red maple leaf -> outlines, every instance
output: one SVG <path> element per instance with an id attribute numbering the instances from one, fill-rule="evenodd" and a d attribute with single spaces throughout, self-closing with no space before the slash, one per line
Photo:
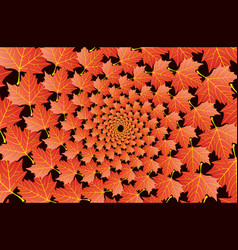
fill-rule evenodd
<path id="1" fill-rule="evenodd" d="M 55 70 L 57 66 L 63 67 L 67 70 L 73 71 L 74 68 L 79 67 L 79 65 L 77 59 L 77 53 L 73 51 L 75 49 L 72 47 L 48 47 L 44 48 L 41 48 L 42 53 L 43 51 L 43 56 L 47 61 L 52 62 L 55 64 Z"/>
<path id="2" fill-rule="evenodd" d="M 142 90 L 142 87 L 146 85 L 144 84 L 148 82 L 151 80 L 151 76 L 149 74 L 145 73 L 145 66 L 140 66 L 142 67 L 137 66 L 134 70 L 133 75 L 134 73 L 134 77 L 133 78 L 135 87 L 139 89 L 140 90 Z"/>
<path id="3" fill-rule="evenodd" d="M 214 150 L 218 157 L 221 158 L 226 159 L 228 158 L 230 153 L 231 153 L 232 143 L 236 143 L 237 141 L 237 128 L 232 124 L 227 124 L 221 127 L 216 127 L 215 125 L 215 128 L 205 132 L 200 135 L 201 139 L 199 142 L 200 145 L 207 148 L 207 150 L 211 152 Z"/>
<path id="4" fill-rule="evenodd" d="M 181 184 L 170 177 L 165 176 L 161 174 L 156 175 L 158 176 L 153 177 L 153 179 L 155 183 L 155 188 L 158 189 L 156 197 L 157 197 L 157 202 L 161 202 L 164 200 L 166 200 L 171 196 L 178 200 L 181 193 L 184 191 Z"/>
<path id="5" fill-rule="evenodd" d="M 76 118 L 72 113 L 68 113 L 65 121 L 61 121 L 62 129 L 66 130 L 66 131 L 70 130 L 74 130 L 81 126 L 82 124 L 82 122 L 77 115 Z"/>
<path id="6" fill-rule="evenodd" d="M 109 61 L 103 64 L 102 69 L 105 74 L 105 76 L 108 80 L 109 82 L 113 83 L 117 83 L 118 81 L 118 79 L 120 75 L 119 75 L 122 71 L 122 66 L 120 65 L 114 65 L 110 62 L 112 61 L 110 59 Z"/>
<path id="7" fill-rule="evenodd" d="M 87 198 L 93 203 L 103 203 L 104 201 L 104 188 L 103 181 L 95 177 L 95 179 L 89 185 L 89 187 L 84 188 L 82 192 L 83 195 Z"/>
<path id="8" fill-rule="evenodd" d="M 88 149 L 84 148 L 82 149 L 81 152 L 83 156 L 83 159 L 82 160 L 87 163 L 91 161 L 91 160 L 95 154 L 95 148 L 93 147 L 89 148 L 86 148 Z"/>
<path id="9" fill-rule="evenodd" d="M 110 80 L 108 79 L 102 80 L 98 77 L 94 82 L 94 86 L 101 94 L 105 95 L 109 95 L 109 88 Z"/>
<path id="10" fill-rule="evenodd" d="M 50 64 L 42 57 L 42 52 L 40 48 L 28 47 L 3 47 L 1 48 L 0 49 L 0 65 L 1 65 L 8 69 L 14 69 L 18 71 L 19 72 L 26 72 L 30 71 L 33 73 L 42 73 L 42 69 Z"/>
<path id="11" fill-rule="evenodd" d="M 171 113 L 162 118 L 160 121 L 161 126 L 166 128 L 170 128 L 171 130 L 175 130 L 177 126 L 177 122 L 182 119 L 179 115 L 179 114 L 175 112 L 171 112 Z"/>
<path id="12" fill-rule="evenodd" d="M 133 51 L 128 47 L 120 47 L 118 50 L 118 54 L 120 61 L 121 64 L 125 73 L 128 73 L 133 74 L 133 72 L 137 65 L 137 61 L 138 63 L 141 59 L 141 53 L 140 53 L 137 51 Z"/>
<path id="13" fill-rule="evenodd" d="M 235 47 L 204 47 L 203 50 L 204 51 L 202 59 L 207 62 L 209 72 L 214 68 L 216 68 L 220 66 L 221 65 L 222 67 L 229 66 L 230 64 L 230 60 L 232 60 L 235 62 L 237 62 L 237 48 Z"/>
<path id="14" fill-rule="evenodd" d="M 174 76 L 170 70 L 168 69 L 169 61 L 163 61 L 161 58 L 160 60 L 155 62 L 154 67 L 152 72 L 151 83 L 155 88 L 158 88 L 160 86 L 165 85 L 165 81 L 171 81 L 174 77 Z"/>
<path id="15" fill-rule="evenodd" d="M 43 84 L 47 90 L 55 92 L 56 92 L 58 96 L 58 93 L 70 94 L 76 89 L 72 83 L 71 79 L 69 77 L 68 79 L 68 74 L 65 68 L 62 68 L 54 74 L 54 76 L 47 74 L 45 76 L 45 80 L 43 83 Z"/>
<path id="16" fill-rule="evenodd" d="M 79 62 L 84 68 L 85 69 L 93 75 L 101 74 L 103 73 L 102 70 L 103 62 L 101 62 L 103 55 L 101 50 L 97 50 L 89 51 L 84 47 L 78 54 L 78 58 L 77 58 Z"/>
<path id="17" fill-rule="evenodd" d="M 154 98 L 153 97 L 153 95 L 151 91 L 150 92 L 151 87 L 144 85 L 141 89 L 139 100 L 143 103 L 144 103 L 150 99 Z"/>
<path id="18" fill-rule="evenodd" d="M 33 110 L 33 116 L 31 117 L 24 117 L 25 120 L 27 125 L 27 129 L 31 130 L 33 132 L 37 132 L 41 130 L 46 130 L 47 128 L 55 126 L 58 123 L 59 115 L 54 114 L 51 110 L 46 110 L 46 109 L 43 105 L 37 104 Z"/>
<path id="19" fill-rule="evenodd" d="M 67 142 L 70 138 L 70 131 L 60 130 L 57 127 L 53 126 L 55 127 L 50 127 L 49 134 L 49 138 L 45 139 L 44 140 L 44 141 L 48 147 L 48 148 L 53 149 L 55 149 Z"/>
<path id="20" fill-rule="evenodd" d="M 181 90 L 174 96 L 173 96 L 172 100 L 169 102 L 168 107 L 170 111 L 171 112 L 175 112 L 179 113 L 181 110 L 184 113 L 188 113 L 190 110 L 190 106 L 188 101 L 194 96 L 187 91 L 189 90 Z"/>
<path id="21" fill-rule="evenodd" d="M 157 151 L 161 151 L 163 155 L 167 155 L 169 154 L 171 150 L 176 150 L 176 145 L 175 141 L 168 139 L 170 140 L 163 139 L 165 140 L 159 141 L 157 141 L 156 145 L 155 143 L 155 147 L 159 150 Z"/>
<path id="22" fill-rule="evenodd" d="M 135 179 L 135 174 L 132 167 L 131 168 L 130 164 L 123 164 L 121 170 L 120 174 L 119 174 L 121 178 L 129 180 L 127 181 L 129 182 Z"/>
<path id="23" fill-rule="evenodd" d="M 163 102 L 165 103 L 169 103 L 170 101 L 171 100 L 169 95 L 168 94 L 168 90 L 169 92 L 170 88 L 164 85 L 160 86 L 159 87 L 155 93 L 155 94 L 152 101 L 153 101 L 154 105 L 163 104 Z"/>
<path id="24" fill-rule="evenodd" d="M 178 153 L 176 155 L 177 158 L 180 159 L 183 164 L 186 164 L 187 169 L 191 172 L 195 172 L 199 167 L 201 163 L 210 163 L 209 157 L 208 156 L 210 152 L 203 147 L 196 147 L 190 146 L 192 147 L 186 147 L 178 149 Z"/>
<path id="25" fill-rule="evenodd" d="M 28 153 L 30 152 L 40 144 L 39 138 L 40 136 L 41 135 L 34 132 L 30 132 L 30 130 L 26 129 L 23 131 L 18 127 L 15 125 L 10 125 L 7 127 L 6 140 L 7 144 L 3 144 L 0 148 L 0 151 L 3 155 L 3 160 L 7 160 L 11 162 L 16 161 L 21 157 L 24 156 L 28 156 L 29 158 Z"/>
<path id="26" fill-rule="evenodd" d="M 226 123 L 230 124 L 234 124 L 237 128 L 237 99 L 232 100 L 234 101 L 228 103 L 228 104 L 220 111 L 224 113 L 224 117 L 222 121 L 222 124 Z"/>
<path id="27" fill-rule="evenodd" d="M 100 47 L 101 50 L 104 55 L 109 58 L 110 57 L 117 57 L 117 53 L 118 49 L 117 47 Z"/>
<path id="28" fill-rule="evenodd" d="M 140 191 L 144 189 L 146 189 L 148 192 L 149 194 L 155 187 L 155 183 L 153 179 L 151 178 L 150 178 L 149 174 L 148 174 L 144 171 L 140 170 L 135 172 L 135 181 L 136 181 L 135 185 L 135 189 Z"/>
<path id="29" fill-rule="evenodd" d="M 46 203 L 51 202 L 51 198 L 54 191 L 56 182 L 53 181 L 51 176 L 50 174 L 42 178 L 35 178 L 33 182 L 29 180 L 28 181 L 24 180 L 24 181 L 18 183 L 18 187 L 22 196 L 26 201 L 26 202 L 33 203 Z"/>
<path id="30" fill-rule="evenodd" d="M 160 166 L 158 162 L 147 156 L 148 157 L 143 157 L 141 160 L 141 161 L 143 165 L 143 171 L 146 173 L 148 173 L 152 171 L 157 172 L 158 168 L 160 168 Z"/>
<path id="31" fill-rule="evenodd" d="M 207 78 L 206 76 L 204 81 L 198 85 L 198 88 L 196 92 L 196 95 L 198 95 L 198 103 L 204 102 L 215 103 L 217 99 L 220 103 L 227 103 L 231 101 L 233 99 L 232 94 L 234 93 L 229 83 L 233 82 L 237 77 L 233 72 L 229 71 L 229 66 L 224 67 L 220 66 L 215 69 L 212 72 Z"/>
<path id="32" fill-rule="evenodd" d="M 23 178 L 25 174 L 25 173 L 22 168 L 22 161 L 24 160 L 21 160 L 17 162 L 13 162 L 11 163 L 8 161 L 1 160 L 0 163 L 0 202 L 3 202 L 8 195 L 13 194 L 19 198 L 23 201 L 24 201 L 21 197 L 13 192 L 14 190 L 17 186 L 18 181 L 21 181 Z"/>
<path id="33" fill-rule="evenodd" d="M 129 94 L 129 90 L 130 91 L 132 86 L 134 85 L 133 81 L 127 79 L 127 76 L 120 76 L 118 82 L 119 80 L 120 87 L 122 91 L 122 93 L 127 94 Z"/>
<path id="34" fill-rule="evenodd" d="M 81 198 L 82 192 L 82 184 L 80 183 L 75 179 L 72 181 L 64 185 L 64 188 L 56 188 L 56 190 L 54 190 L 53 195 L 56 198 L 54 199 L 60 203 L 77 203 L 81 201 L 83 199 Z"/>
<path id="35" fill-rule="evenodd" d="M 211 122 L 211 117 L 219 114 L 215 108 L 213 103 L 204 102 L 206 103 L 201 103 L 199 106 L 195 107 L 193 105 L 193 109 L 184 116 L 185 121 L 184 124 L 185 125 L 190 125 L 195 128 L 197 128 L 197 125 L 201 130 L 205 131 L 209 131 L 211 128 L 212 123 Z"/>
<path id="36" fill-rule="evenodd" d="M 78 105 L 82 107 L 89 107 L 93 104 L 90 99 L 89 97 L 88 99 L 88 94 L 87 92 L 83 92 L 83 93 L 78 94 L 80 95 L 75 95 L 74 93 L 73 98 L 72 100 L 75 105 Z"/>
<path id="37" fill-rule="evenodd" d="M 201 173 L 188 172 L 184 172 L 182 176 L 178 178 L 178 180 L 182 185 L 184 192 L 188 192 L 188 201 L 194 203 L 202 202 L 206 195 L 213 197 L 216 201 L 217 199 L 217 189 L 221 186 L 217 183 L 217 179 L 211 176 L 204 175 Z"/>
<path id="38" fill-rule="evenodd" d="M 4 67 L 0 65 L 0 87 L 4 87 L 5 85 L 1 82 L 12 72 L 4 69 L 6 68 L 4 68 Z"/>
<path id="39" fill-rule="evenodd" d="M 64 155 L 67 156 L 68 159 L 72 159 L 75 158 L 76 155 L 80 154 L 81 150 L 82 150 L 84 145 L 83 144 L 81 141 L 74 141 L 74 142 L 69 140 L 69 141 L 66 142 L 66 149 L 67 149 L 65 153 L 64 151 Z"/>
<path id="40" fill-rule="evenodd" d="M 159 158 L 155 160 L 163 170 L 163 174 L 167 176 L 173 172 L 174 170 L 180 172 L 181 167 L 182 163 L 180 160 L 180 159 L 170 156 L 162 155 L 163 156 L 159 156 Z"/>
<path id="41" fill-rule="evenodd" d="M 44 150 L 40 148 L 39 148 L 32 150 L 32 157 L 35 163 L 35 164 L 31 166 L 28 170 L 35 174 L 35 177 L 42 177 L 46 176 L 49 172 L 50 171 L 59 163 L 61 156 L 58 149 L 50 150 L 52 149 L 47 148 Z"/>
<path id="42" fill-rule="evenodd" d="M 81 127 L 77 128 L 76 135 L 72 136 L 74 137 L 76 141 L 81 141 L 89 136 L 89 131 L 81 128 L 79 128 Z"/>
<path id="43" fill-rule="evenodd" d="M 143 203 L 143 201 L 140 196 L 140 193 L 137 192 L 135 188 L 131 185 L 124 185 L 123 188 L 123 192 L 121 194 L 122 198 L 118 201 L 121 203 Z"/>
<path id="44" fill-rule="evenodd" d="M 105 182 L 104 187 L 107 189 L 112 190 L 113 194 L 114 195 L 121 194 L 123 190 L 123 187 L 121 182 L 122 182 L 120 178 L 122 177 L 117 173 L 115 172 L 111 172 L 110 176 L 109 176 L 107 181 Z"/>
<path id="45" fill-rule="evenodd" d="M 75 73 L 73 78 L 72 79 L 72 84 L 76 87 L 80 89 L 80 91 L 90 92 L 94 90 L 95 90 L 93 81 L 92 80 L 92 74 L 89 72 L 85 72 L 84 74 L 80 75 L 76 73 Z"/>
<path id="46" fill-rule="evenodd" d="M 66 184 L 72 182 L 79 169 L 80 163 L 77 158 L 73 158 L 75 159 L 69 159 L 66 161 L 62 161 L 64 160 L 59 161 L 57 165 L 59 170 L 60 170 L 61 174 L 58 178 L 57 180 L 63 181 Z"/>

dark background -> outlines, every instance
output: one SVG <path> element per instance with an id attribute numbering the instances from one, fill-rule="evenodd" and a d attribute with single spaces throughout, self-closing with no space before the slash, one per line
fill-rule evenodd
<path id="1" fill-rule="evenodd" d="M 1 15 L 0 46 L 85 46 L 89 47 L 100 46 L 129 46 L 133 47 L 148 46 L 237 46 L 237 10 L 234 3 L 221 1 L 215 2 L 190 2 L 184 3 L 178 2 L 157 3 L 140 1 L 129 4 L 121 2 L 113 2 L 106 6 L 99 2 L 91 2 L 75 4 L 69 2 L 45 3 L 41 1 L 28 6 L 22 6 L 21 2 L 11 2 L 11 6 L 6 6 L 5 2 L 1 3 Z M 136 242 L 150 250 L 152 244 L 156 248 L 164 247 L 169 248 L 199 247 L 203 248 L 212 247 L 223 242 L 228 249 L 235 246 L 238 219 L 237 212 L 237 204 L 143 204 L 139 205 L 113 204 L 80 204 L 75 205 L 57 204 L 26 204 L 18 205 L 0 204 L 1 232 L 1 243 L 6 243 L 9 249 L 14 242 L 17 247 L 23 248 L 27 246 L 48 248 L 66 244 L 66 248 L 71 248 L 73 243 L 78 248 L 85 246 L 90 249 L 94 243 L 99 249 L 107 246 L 123 248 L 127 246 L 136 249 Z"/>

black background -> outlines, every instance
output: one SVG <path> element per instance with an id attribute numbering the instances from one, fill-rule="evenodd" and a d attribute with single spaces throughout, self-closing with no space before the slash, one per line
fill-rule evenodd
<path id="1" fill-rule="evenodd" d="M 104 5 L 100 2 L 79 3 L 79 6 L 69 2 L 58 2 L 53 4 L 41 2 L 33 4 L 31 8 L 15 3 L 10 6 L 1 3 L 1 17 L 0 46 L 85 46 L 89 47 L 100 46 L 129 46 L 133 47 L 148 46 L 237 46 L 237 13 L 234 3 L 224 2 L 191 2 L 184 4 L 180 2 L 156 3 L 143 1 L 132 3 L 130 7 L 128 2 L 111 2 L 111 5 Z M 74 205 L 58 204 L 56 208 L 55 204 L 24 204 L 20 205 L 0 204 L 1 242 L 7 244 L 9 249 L 14 242 L 19 247 L 23 248 L 27 246 L 50 248 L 66 243 L 68 248 L 73 248 L 72 244 L 79 248 L 85 247 L 90 248 L 95 244 L 99 249 L 107 246 L 123 248 L 127 246 L 136 249 L 136 242 L 150 249 L 152 245 L 157 248 L 162 247 L 170 248 L 197 247 L 213 247 L 224 242 L 227 249 L 235 247 L 238 217 L 237 212 L 237 204 L 144 204 L 139 205 L 113 204 L 81 204 Z"/>

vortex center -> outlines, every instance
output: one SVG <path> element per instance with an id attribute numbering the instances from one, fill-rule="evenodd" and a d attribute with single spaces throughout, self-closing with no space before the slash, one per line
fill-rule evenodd
<path id="1" fill-rule="evenodd" d="M 119 125 L 118 128 L 117 128 L 119 132 L 122 132 L 124 129 L 125 128 L 121 125 Z"/>

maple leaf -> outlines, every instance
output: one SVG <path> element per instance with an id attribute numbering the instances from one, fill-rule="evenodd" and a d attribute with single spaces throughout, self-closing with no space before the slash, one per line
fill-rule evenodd
<path id="1" fill-rule="evenodd" d="M 135 179 L 135 174 L 132 167 L 131 168 L 130 164 L 123 164 L 121 170 L 120 174 L 119 174 L 121 178 L 129 180 L 127 181 L 129 182 Z"/>
<path id="2" fill-rule="evenodd" d="M 163 61 L 161 58 L 160 60 L 155 62 L 154 67 L 152 72 L 151 83 L 155 88 L 157 88 L 165 84 L 165 81 L 171 81 L 174 77 L 174 76 L 170 70 L 168 69 L 169 61 Z"/>
<path id="3" fill-rule="evenodd" d="M 155 188 L 158 189 L 157 194 L 157 201 L 160 202 L 164 200 L 166 200 L 171 196 L 178 200 L 181 193 L 184 191 L 181 184 L 170 177 L 165 176 L 161 174 L 156 175 L 158 176 L 153 177 L 153 179 L 155 183 Z"/>
<path id="4" fill-rule="evenodd" d="M 27 73 L 21 80 L 19 86 L 13 85 L 8 85 L 9 90 L 10 94 L 8 97 L 12 102 L 13 104 L 22 105 L 29 105 L 31 109 L 31 105 L 38 104 L 40 104 L 48 102 L 47 98 L 50 96 L 50 92 L 43 87 L 45 86 L 41 83 L 37 84 L 37 81 L 36 76 L 30 73 Z M 31 110 L 31 114 L 30 114 L 32 117 L 32 110 L 30 109 Z"/>
<path id="5" fill-rule="evenodd" d="M 100 80 L 99 76 L 94 82 L 94 87 L 103 95 L 109 95 L 109 86 L 110 82 L 109 79 L 104 80 Z"/>
<path id="6" fill-rule="evenodd" d="M 26 129 L 23 131 L 18 127 L 15 125 L 9 125 L 7 128 L 6 139 L 7 143 L 0 146 L 0 151 L 3 155 L 3 160 L 9 160 L 7 161 L 12 162 L 16 161 L 23 156 L 27 156 L 32 160 L 28 155 L 29 151 L 30 152 L 40 144 L 40 143 L 39 139 L 40 135 L 34 132 L 30 132 L 30 130 Z"/>
<path id="7" fill-rule="evenodd" d="M 188 201 L 194 203 L 202 202 L 206 195 L 213 197 L 216 201 L 217 199 L 217 189 L 221 186 L 217 183 L 217 179 L 211 176 L 204 175 L 200 172 L 201 173 L 188 172 L 184 172 L 182 176 L 178 178 L 178 180 L 182 185 L 184 192 L 188 192 Z"/>
<path id="8" fill-rule="evenodd" d="M 94 84 L 92 80 L 92 74 L 89 72 L 85 72 L 84 74 L 80 75 L 76 73 L 72 79 L 72 84 L 76 87 L 80 89 L 80 91 L 90 92 L 94 90 L 95 90 Z"/>
<path id="9" fill-rule="evenodd" d="M 196 107 L 193 106 L 193 109 L 184 116 L 185 121 L 184 124 L 185 125 L 190 125 L 195 128 L 198 126 L 201 130 L 205 131 L 209 131 L 211 128 L 212 123 L 211 122 L 211 117 L 215 115 L 219 114 L 215 108 L 214 109 L 214 104 L 212 103 L 205 102 Z"/>
<path id="10" fill-rule="evenodd" d="M 68 113 L 66 119 L 66 121 L 61 121 L 62 129 L 67 130 L 65 131 L 74 130 L 81 126 L 82 123 L 78 116 L 76 118 L 72 113 Z"/>
<path id="11" fill-rule="evenodd" d="M 171 156 L 161 155 L 156 161 L 163 170 L 163 174 L 167 176 L 173 172 L 175 170 L 179 172 L 180 172 L 181 166 L 183 165 L 181 161 L 177 158 Z"/>
<path id="12" fill-rule="evenodd" d="M 201 162 L 206 163 L 210 163 L 209 157 L 208 156 L 210 152 L 203 147 L 196 147 L 190 146 L 192 147 L 186 147 L 178 149 L 178 153 L 176 155 L 177 158 L 180 159 L 183 164 L 186 164 L 187 169 L 191 172 L 195 172 L 199 167 Z"/>
<path id="13" fill-rule="evenodd" d="M 73 158 L 75 159 L 69 159 L 66 161 L 62 161 L 64 160 L 59 161 L 57 165 L 59 170 L 60 170 L 61 174 L 61 175 L 56 179 L 62 181 L 66 184 L 72 182 L 79 169 L 80 164 L 77 158 Z"/>
<path id="14" fill-rule="evenodd" d="M 206 173 L 209 174 L 218 179 L 217 180 L 218 184 L 222 186 L 226 185 L 227 187 L 228 194 L 232 197 L 237 197 L 237 157 L 234 158 L 225 160 L 224 159 L 213 162 L 214 166 Z"/>
<path id="15" fill-rule="evenodd" d="M 146 189 L 148 192 L 149 194 L 155 187 L 155 183 L 153 179 L 151 178 L 150 178 L 149 174 L 147 174 L 143 171 L 140 170 L 135 172 L 135 179 L 136 183 L 135 184 L 135 188 L 136 190 L 140 190 L 140 191 L 144 189 Z"/>
<path id="16" fill-rule="evenodd" d="M 87 163 L 91 161 L 91 160 L 95 154 L 95 148 L 93 147 L 89 148 L 86 148 L 88 149 L 84 148 L 82 149 L 81 152 L 83 156 L 83 159 L 82 160 Z"/>
<path id="17" fill-rule="evenodd" d="M 196 52 L 196 53 L 200 52 L 200 53 L 202 52 L 202 48 L 196 47 L 171 47 L 170 49 L 169 47 L 170 57 L 171 59 L 172 57 L 175 61 L 177 65 L 181 62 L 185 60 L 185 59 L 189 59 L 192 55 L 192 52 Z"/>
<path id="18" fill-rule="evenodd" d="M 151 134 L 152 135 L 156 137 L 157 139 L 161 141 L 164 137 L 164 135 L 168 134 L 167 129 L 164 127 L 161 127 L 154 129 Z"/>
<path id="19" fill-rule="evenodd" d="M 81 128 L 79 128 L 81 127 L 77 128 L 76 135 L 73 135 L 73 137 L 74 137 L 76 141 L 81 141 L 89 136 L 89 131 Z"/>
<path id="20" fill-rule="evenodd" d="M 112 61 L 110 59 L 109 61 L 103 64 L 102 69 L 105 74 L 105 76 L 108 80 L 109 82 L 113 83 L 117 83 L 121 72 L 122 72 L 122 66 L 120 65 L 114 65 L 110 62 Z"/>
<path id="21" fill-rule="evenodd" d="M 0 87 L 4 87 L 5 85 L 1 82 L 12 72 L 4 69 L 6 68 L 4 68 L 4 67 L 0 65 Z"/>
<path id="22" fill-rule="evenodd" d="M 195 132 L 195 128 L 194 128 L 190 126 L 186 126 L 184 127 L 180 127 L 177 129 L 170 132 L 170 139 L 174 140 L 175 142 L 180 144 L 183 148 L 188 146 L 189 142 L 190 142 L 190 138 L 198 137 L 197 136 Z"/>
<path id="23" fill-rule="evenodd" d="M 51 198 L 54 191 L 56 182 L 53 181 L 51 175 L 48 175 L 42 178 L 36 178 L 35 177 L 34 182 L 27 180 L 29 181 L 24 180 L 24 181 L 18 183 L 18 188 L 20 189 L 20 193 L 25 200 L 30 203 L 46 203 L 51 202 Z"/>
<path id="24" fill-rule="evenodd" d="M 8 195 L 13 194 L 19 198 L 23 201 L 24 201 L 21 197 L 13 192 L 14 190 L 17 186 L 18 181 L 22 180 L 25 174 L 25 173 L 22 168 L 22 161 L 24 160 L 21 160 L 17 162 L 13 162 L 11 163 L 8 161 L 1 160 L 0 163 L 0 202 L 3 202 Z"/>
<path id="25" fill-rule="evenodd" d="M 171 150 L 176 150 L 176 145 L 175 141 L 171 140 L 167 140 L 165 139 L 161 141 L 157 141 L 157 144 L 156 142 L 155 146 L 159 152 L 160 151 L 161 151 L 163 155 L 168 155 Z"/>
<path id="26" fill-rule="evenodd" d="M 134 84 L 134 82 L 130 80 L 127 79 L 127 76 L 120 76 L 118 82 L 119 80 L 120 87 L 122 91 L 122 93 L 127 94 L 129 94 L 129 92 L 131 89 L 131 88 Z"/>
<path id="27" fill-rule="evenodd" d="M 169 103 L 170 101 L 170 96 L 167 94 L 170 89 L 170 88 L 164 85 L 163 86 L 159 86 L 159 87 L 155 93 L 155 94 L 152 101 L 153 101 L 154 105 L 163 104 L 163 102 L 165 103 Z"/>
<path id="28" fill-rule="evenodd" d="M 145 85 L 141 88 L 140 96 L 139 98 L 142 103 L 144 103 L 150 99 L 154 98 L 153 97 L 153 95 L 151 91 L 150 92 L 150 87 Z"/>
<path id="29" fill-rule="evenodd" d="M 109 176 L 107 181 L 105 182 L 104 187 L 107 189 L 112 190 L 113 194 L 114 195 L 121 194 L 123 190 L 123 187 L 121 182 L 122 182 L 120 178 L 121 177 L 118 173 L 114 172 L 111 172 L 110 176 Z"/>
<path id="30" fill-rule="evenodd" d="M 134 77 L 133 78 L 135 87 L 139 89 L 141 91 L 143 86 L 145 86 L 145 83 L 150 81 L 151 80 L 151 76 L 149 74 L 145 73 L 145 66 L 139 67 L 138 65 L 134 70 L 133 75 L 134 73 Z"/>
<path id="31" fill-rule="evenodd" d="M 203 133 L 200 135 L 201 139 L 199 142 L 200 145 L 207 148 L 207 150 L 211 152 L 214 150 L 218 157 L 221 158 L 226 159 L 228 158 L 230 153 L 231 153 L 232 143 L 236 143 L 237 141 L 237 128 L 232 124 L 227 124 L 221 127 L 216 127 L 215 125 L 215 128 Z"/>
<path id="32" fill-rule="evenodd" d="M 80 154 L 81 150 L 82 150 L 84 145 L 83 144 L 81 141 L 74 141 L 74 142 L 69 140 L 69 141 L 66 142 L 66 145 L 67 151 L 63 153 L 65 154 L 63 155 L 67 156 L 68 159 L 71 159 L 75 158 L 76 155 Z"/>
<path id="33" fill-rule="evenodd" d="M 237 128 L 237 99 L 233 100 L 233 101 L 228 103 L 228 104 L 220 111 L 224 113 L 224 117 L 222 121 L 222 124 L 226 123 L 230 124 L 234 124 Z"/>
<path id="34" fill-rule="evenodd" d="M 56 102 L 50 101 L 51 107 L 51 111 L 56 114 L 64 114 L 64 115 L 68 113 L 73 113 L 77 107 L 74 103 L 74 101 L 70 100 L 69 99 L 67 95 L 63 93 Z"/>
<path id="35" fill-rule="evenodd" d="M 63 144 L 67 142 L 70 138 L 70 131 L 60 130 L 57 127 L 53 126 L 55 127 L 50 127 L 49 134 L 49 138 L 43 140 L 46 144 L 48 148 L 53 149 L 55 149 L 59 147 L 59 146 L 63 146 Z"/>
<path id="36" fill-rule="evenodd" d="M 55 64 L 55 71 L 57 66 L 63 67 L 67 70 L 73 71 L 74 68 L 79 67 L 79 65 L 77 59 L 77 53 L 72 50 L 75 48 L 69 47 L 47 47 L 45 48 L 41 48 L 42 53 L 43 51 L 43 56 L 47 61 L 52 62 Z"/>
<path id="37" fill-rule="evenodd" d="M 59 93 L 70 94 L 76 89 L 72 82 L 70 78 L 68 78 L 68 74 L 65 68 L 62 68 L 54 74 L 54 76 L 47 74 L 45 76 L 45 80 L 43 83 L 43 84 L 48 91 L 52 91 L 57 93 L 57 96 Z"/>
<path id="38" fill-rule="evenodd" d="M 141 47 L 142 53 L 142 58 L 144 62 L 145 63 L 146 63 L 152 68 L 155 63 L 161 58 L 161 54 L 164 54 L 168 52 L 168 48 L 164 47 Z"/>
<path id="39" fill-rule="evenodd" d="M 204 47 L 203 50 L 204 51 L 202 59 L 207 62 L 209 72 L 214 68 L 216 68 L 220 66 L 221 65 L 222 67 L 229 66 L 230 64 L 230 60 L 232 60 L 235 62 L 237 62 L 237 48 L 229 47 Z"/>
<path id="40" fill-rule="evenodd" d="M 83 195 L 87 198 L 93 203 L 103 203 L 104 201 L 104 190 L 103 181 L 95 177 L 95 179 L 89 185 L 89 187 L 84 188 L 82 192 Z"/>
<path id="41" fill-rule="evenodd" d="M 176 93 L 181 90 L 185 90 L 189 88 L 189 86 L 193 87 L 197 87 L 200 81 L 200 77 L 196 71 L 200 65 L 203 65 L 200 63 L 196 62 L 191 59 L 193 58 L 188 58 L 190 59 L 184 59 L 179 68 L 176 72 L 175 76 L 173 80 L 172 85 L 175 89 L 175 91 Z"/>
<path id="42" fill-rule="evenodd" d="M 91 183 L 94 179 L 95 175 L 97 171 L 97 165 L 94 161 L 90 161 L 90 162 L 86 164 L 88 165 L 81 165 L 79 166 L 79 170 L 81 174 L 83 177 L 83 181 L 86 182 Z"/>
<path id="43" fill-rule="evenodd" d="M 89 107 L 93 104 L 88 96 L 87 92 L 83 92 L 83 93 L 78 94 L 80 95 L 75 95 L 74 93 L 73 98 L 72 100 L 75 105 L 78 105 L 82 107 Z"/>
<path id="44" fill-rule="evenodd" d="M 198 95 L 198 103 L 204 102 L 215 103 L 217 99 L 220 103 L 226 103 L 230 102 L 233 98 L 232 96 L 233 92 L 229 83 L 233 82 L 237 77 L 233 72 L 229 71 L 229 66 L 224 67 L 220 66 L 215 69 L 212 72 L 208 77 L 205 77 L 205 80 L 201 83 L 200 83 L 196 92 L 196 95 Z"/>
<path id="45" fill-rule="evenodd" d="M 13 102 L 6 98 L 2 101 L 0 98 L 0 129 L 7 127 L 8 125 L 12 125 L 16 123 L 22 119 L 19 116 L 21 112 L 23 109 L 23 107 L 19 107 L 11 103 Z"/>
<path id="46" fill-rule="evenodd" d="M 43 177 L 45 176 L 53 169 L 57 171 L 54 167 L 57 165 L 60 160 L 61 156 L 59 153 L 59 150 L 56 149 L 52 150 L 48 148 L 45 149 L 47 150 L 40 149 L 42 148 L 37 148 L 32 151 L 32 158 L 34 159 L 35 165 L 32 165 L 28 170 L 35 174 L 35 177 Z"/>
<path id="47" fill-rule="evenodd" d="M 31 130 L 33 132 L 37 132 L 41 130 L 46 130 L 47 128 L 55 126 L 58 123 L 59 115 L 54 114 L 51 110 L 46 110 L 46 109 L 43 105 L 37 104 L 33 110 L 33 116 L 31 117 L 24 117 L 25 120 L 27 125 L 27 129 Z"/>
<path id="48" fill-rule="evenodd" d="M 153 155 L 157 155 L 159 151 L 159 149 L 155 146 L 149 145 L 145 145 L 143 148 L 146 153 L 147 157 L 152 157 Z"/>
<path id="49" fill-rule="evenodd" d="M 121 64 L 125 73 L 128 73 L 133 74 L 134 68 L 136 68 L 137 64 L 141 59 L 141 53 L 140 53 L 137 51 L 133 51 L 128 47 L 120 47 L 118 50 L 118 54 L 120 61 Z"/>
<path id="50" fill-rule="evenodd" d="M 172 100 L 169 102 L 168 107 L 170 111 L 171 112 L 175 112 L 179 113 L 181 110 L 184 113 L 188 113 L 190 110 L 190 106 L 188 101 L 194 96 L 187 91 L 189 90 L 181 90 L 174 96 L 173 96 Z"/>
<path id="51" fill-rule="evenodd" d="M 77 58 L 79 62 L 84 68 L 85 69 L 93 75 L 101 74 L 103 73 L 102 70 L 103 62 L 101 62 L 103 55 L 101 50 L 97 50 L 89 51 L 84 47 L 78 54 L 78 56 Z"/>
<path id="52" fill-rule="evenodd" d="M 158 168 L 160 168 L 159 164 L 158 162 L 153 160 L 152 158 L 148 157 L 143 157 L 141 160 L 141 161 L 143 165 L 143 170 L 145 173 L 149 173 L 149 172 L 153 171 L 157 172 Z"/>
<path id="53" fill-rule="evenodd" d="M 123 190 L 121 194 L 122 198 L 118 201 L 121 203 L 143 203 L 143 201 L 140 196 L 140 193 L 137 192 L 135 188 L 131 185 L 124 185 L 123 188 Z"/>
<path id="54" fill-rule="evenodd" d="M 19 72 L 26 72 L 30 71 L 33 73 L 42 73 L 42 69 L 50 64 L 42 57 L 42 52 L 40 48 L 28 47 L 3 47 L 1 48 L 0 49 L 0 65 L 1 65 L 8 69 L 14 69 L 18 71 Z M 19 73 L 18 76 L 19 78 Z"/>
<path id="55" fill-rule="evenodd" d="M 174 112 L 171 113 L 162 118 L 160 121 L 162 127 L 169 128 L 172 130 L 175 130 L 177 126 L 177 122 L 182 119 L 179 115 L 178 113 Z"/>
<path id="56" fill-rule="evenodd" d="M 100 47 L 101 50 L 104 55 L 109 58 L 110 57 L 117 57 L 117 52 L 118 48 L 116 47 Z"/>

